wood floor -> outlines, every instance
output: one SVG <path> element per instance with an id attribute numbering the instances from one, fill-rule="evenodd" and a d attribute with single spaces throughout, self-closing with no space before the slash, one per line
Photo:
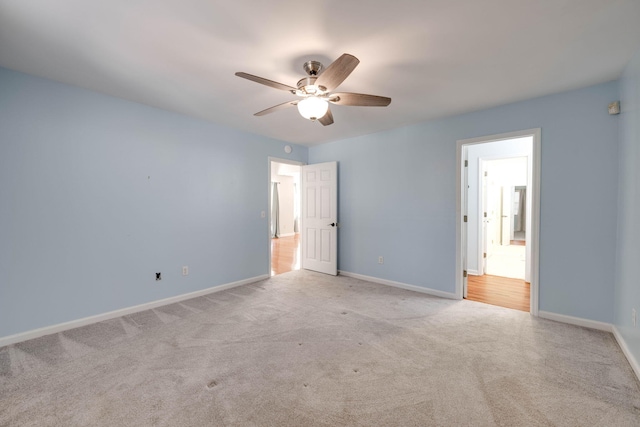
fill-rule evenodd
<path id="1" fill-rule="evenodd" d="M 530 284 L 523 280 L 489 275 L 478 276 L 468 275 L 468 292 L 467 299 L 480 302 L 524 311 L 530 312 Z"/>
<path id="2" fill-rule="evenodd" d="M 276 275 L 291 271 L 300 269 L 300 242 L 299 233 L 294 236 L 290 236 L 271 239 L 271 276 Z"/>

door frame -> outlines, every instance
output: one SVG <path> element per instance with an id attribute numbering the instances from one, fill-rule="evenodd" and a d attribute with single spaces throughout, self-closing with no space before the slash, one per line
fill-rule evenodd
<path id="1" fill-rule="evenodd" d="M 270 207 L 272 199 L 271 163 L 273 162 L 294 165 L 300 166 L 299 175 L 300 173 L 299 182 L 301 183 L 302 166 L 306 165 L 306 163 L 293 160 L 274 157 L 269 156 L 268 158 L 267 192 L 267 206 Z M 268 208 L 266 216 L 267 220 L 266 229 L 268 247 L 267 245 L 268 253 L 268 268 L 267 273 L 270 278 L 271 276 L 272 257 L 271 248 L 271 220 L 272 222 L 271 213 L 272 209 Z M 298 187 L 298 195 L 300 201 L 301 199 L 301 184 Z M 300 245 L 302 245 L 302 233 L 300 233 Z"/>
<path id="2" fill-rule="evenodd" d="M 462 210 L 465 205 L 467 189 L 463 188 L 465 180 L 464 176 L 465 170 L 464 147 L 472 145 L 531 136 L 532 140 L 532 170 L 531 189 L 532 193 L 531 216 L 531 228 L 530 232 L 531 242 L 530 314 L 538 317 L 539 307 L 539 251 L 540 205 L 540 180 L 541 170 L 540 166 L 541 142 L 541 128 L 535 128 L 526 130 L 466 139 L 458 140 L 456 146 L 456 253 L 455 290 L 456 298 L 463 299 L 463 271 L 465 267 L 463 253 L 465 252 L 463 244 L 466 239 L 463 235 L 463 215 L 468 214 Z"/>
<path id="3" fill-rule="evenodd" d="M 488 220 L 486 214 L 488 210 L 487 208 L 488 200 L 488 179 L 487 172 L 485 168 L 484 160 L 480 157 L 479 161 L 478 174 L 479 191 L 478 198 L 478 207 L 477 211 L 479 215 L 478 226 L 478 248 L 477 252 L 478 258 L 478 268 L 480 275 L 486 274 L 486 270 L 489 253 L 487 238 L 487 222 Z"/>

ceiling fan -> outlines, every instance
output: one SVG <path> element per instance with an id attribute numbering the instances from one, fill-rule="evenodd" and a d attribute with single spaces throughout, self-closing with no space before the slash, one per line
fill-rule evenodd
<path id="1" fill-rule="evenodd" d="M 355 56 L 345 53 L 336 60 L 325 69 L 320 62 L 311 60 L 304 63 L 303 67 L 308 76 L 298 81 L 297 88 L 243 72 L 236 72 L 235 75 L 264 85 L 289 92 L 301 98 L 286 102 L 266 109 L 254 114 L 256 116 L 261 116 L 290 107 L 297 105 L 299 111 L 302 116 L 312 121 L 318 121 L 325 126 L 334 123 L 333 116 L 329 107 L 329 103 L 348 106 L 373 106 L 384 107 L 390 104 L 392 98 L 356 93 L 338 92 L 332 93 L 351 73 L 360 62 Z"/>

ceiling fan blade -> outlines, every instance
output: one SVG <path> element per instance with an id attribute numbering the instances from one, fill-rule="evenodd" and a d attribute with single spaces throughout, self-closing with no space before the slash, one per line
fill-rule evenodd
<path id="1" fill-rule="evenodd" d="M 326 113 L 322 118 L 318 119 L 319 122 L 324 126 L 330 125 L 334 123 L 333 117 L 330 109 L 328 109 Z"/>
<path id="2" fill-rule="evenodd" d="M 391 102 L 391 98 L 373 95 L 354 93 L 332 93 L 328 101 L 338 105 L 355 106 L 376 106 L 381 107 L 388 106 Z"/>
<path id="3" fill-rule="evenodd" d="M 345 53 L 326 68 L 318 77 L 315 83 L 318 86 L 324 86 L 328 92 L 337 87 L 347 78 L 360 62 L 355 56 Z"/>
<path id="4" fill-rule="evenodd" d="M 284 103 L 271 107 L 261 111 L 254 114 L 256 116 L 261 116 L 275 112 L 298 104 L 299 100 L 294 100 L 292 101 L 288 101 Z"/>
<path id="5" fill-rule="evenodd" d="M 267 79 L 246 73 L 242 72 L 236 72 L 235 75 L 239 77 L 247 79 L 264 85 L 278 89 L 295 93 L 297 88 L 283 84 Z"/>

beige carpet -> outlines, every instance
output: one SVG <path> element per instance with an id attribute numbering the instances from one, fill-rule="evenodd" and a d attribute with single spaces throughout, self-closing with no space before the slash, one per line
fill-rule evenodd
<path id="1" fill-rule="evenodd" d="M 0 349 L 0 426 L 224 426 L 322 426 L 355 425 L 362 426 L 497 425 L 640 426 L 640 389 L 631 369 L 611 334 L 533 318 L 528 313 L 467 301 L 446 300 L 347 278 L 295 271 L 257 283 L 10 346 Z"/>

